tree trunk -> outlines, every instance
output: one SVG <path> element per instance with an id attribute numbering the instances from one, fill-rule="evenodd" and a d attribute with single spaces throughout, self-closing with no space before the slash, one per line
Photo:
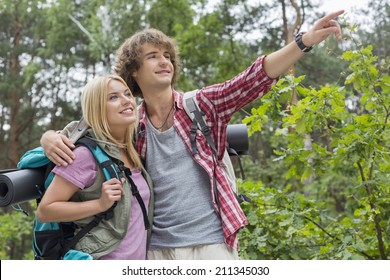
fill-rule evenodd
<path id="1" fill-rule="evenodd" d="M 8 155 L 8 167 L 16 166 L 19 158 L 19 143 L 18 139 L 19 137 L 20 125 L 18 119 L 19 112 L 20 106 L 20 84 L 16 84 L 14 88 L 11 91 L 10 117 L 10 126 L 9 143 L 10 143 Z M 15 81 L 20 81 L 20 67 L 18 49 L 20 44 L 21 28 L 21 24 L 17 13 L 14 18 L 13 51 L 11 59 L 11 72 Z"/>

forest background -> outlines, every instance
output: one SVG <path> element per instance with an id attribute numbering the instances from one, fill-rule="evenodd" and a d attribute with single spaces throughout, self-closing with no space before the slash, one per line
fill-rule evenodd
<path id="1" fill-rule="evenodd" d="M 250 132 L 250 154 L 242 157 L 246 179 L 239 179 L 240 191 L 252 198 L 253 203 L 244 203 L 243 207 L 250 224 L 240 232 L 240 258 L 245 259 L 388 259 L 390 255 L 390 157 L 389 152 L 390 80 L 389 73 L 390 35 L 390 8 L 387 0 L 369 1 L 368 7 L 350 12 L 339 18 L 343 31 L 344 40 L 340 43 L 332 38 L 317 46 L 286 73 L 267 95 L 236 114 L 231 123 L 246 123 Z M 39 0 L 1 0 L 0 8 L 0 169 L 14 168 L 24 152 L 39 145 L 39 140 L 43 132 L 52 129 L 59 130 L 70 121 L 79 118 L 81 114 L 79 99 L 82 88 L 93 76 L 109 73 L 115 57 L 115 51 L 125 39 L 135 32 L 146 27 L 158 28 L 176 40 L 179 46 L 183 71 L 175 88 L 183 92 L 229 79 L 250 65 L 257 56 L 275 51 L 290 42 L 301 26 L 310 26 L 324 14 L 319 8 L 320 1 L 291 0 L 267 1 L 231 0 L 211 1 L 169 0 Z M 0 209 L 0 259 L 33 259 L 31 244 L 35 201 L 20 204 L 29 216 L 11 207 Z"/>

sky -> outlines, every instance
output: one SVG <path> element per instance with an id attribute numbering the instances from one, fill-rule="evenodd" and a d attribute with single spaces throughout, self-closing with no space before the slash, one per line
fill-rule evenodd
<path id="1" fill-rule="evenodd" d="M 369 0 L 322 0 L 323 3 L 321 7 L 322 10 L 328 12 L 336 11 L 342 9 L 343 9 L 347 12 L 351 11 L 352 9 L 359 8 L 360 8 L 368 5 Z M 219 0 L 209 0 L 209 5 L 212 6 L 217 2 L 221 1 Z M 252 2 L 267 2 L 274 1 L 276 0 L 256 0 Z"/>
<path id="2" fill-rule="evenodd" d="M 316 10 L 319 12 L 323 12 L 326 14 L 337 11 L 341 10 L 345 10 L 345 14 L 343 16 L 347 21 L 351 23 L 355 23 L 359 24 L 363 22 L 363 17 L 361 13 L 356 10 L 367 7 L 370 0 L 317 0 L 312 2 L 321 3 L 323 4 Z M 273 2 L 277 0 L 253 0 L 251 4 L 260 3 Z M 254 31 L 253 34 L 246 34 L 247 38 L 257 38 L 258 34 Z M 312 26 L 306 25 L 310 23 L 306 22 L 302 27 L 302 30 L 306 30 Z M 216 2 L 218 2 L 221 0 L 208 0 L 211 5 Z M 301 3 L 298 0 L 297 3 Z"/>
<path id="3" fill-rule="evenodd" d="M 342 9 L 345 10 L 345 14 L 342 16 L 345 20 L 351 24 L 357 24 L 362 26 L 361 28 L 365 27 L 366 29 L 369 25 L 368 22 L 369 22 L 368 18 L 363 12 L 358 10 L 367 7 L 370 0 L 324 0 L 322 6 L 318 9 L 326 13 L 334 12 Z"/>
<path id="4" fill-rule="evenodd" d="M 370 0 L 319 0 L 315 1 L 312 1 L 317 3 L 322 1 L 322 5 L 317 9 L 326 13 L 334 12 L 340 10 L 345 10 L 347 17 L 359 19 L 361 15 L 353 12 L 363 7 L 367 7 Z M 256 5 L 256 3 L 263 3 L 277 1 L 275 0 L 251 0 L 252 5 Z M 222 0 L 209 0 L 207 4 L 211 7 Z"/>
<path id="5" fill-rule="evenodd" d="M 336 11 L 342 9 L 343 9 L 347 12 L 351 12 L 353 9 L 360 8 L 364 7 L 368 5 L 369 0 L 324 0 L 322 6 L 321 5 L 321 10 L 328 12 Z"/>

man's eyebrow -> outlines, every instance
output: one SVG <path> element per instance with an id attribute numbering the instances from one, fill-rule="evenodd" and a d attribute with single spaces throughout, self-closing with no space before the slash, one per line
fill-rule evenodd
<path id="1" fill-rule="evenodd" d="M 144 55 L 147 56 L 149 55 L 159 53 L 156 51 L 152 51 L 147 53 Z"/>

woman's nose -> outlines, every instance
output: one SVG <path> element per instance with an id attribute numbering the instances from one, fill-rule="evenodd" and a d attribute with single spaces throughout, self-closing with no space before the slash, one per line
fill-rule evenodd
<path id="1" fill-rule="evenodd" d="M 131 103 L 133 97 L 131 96 L 124 95 L 122 98 L 122 104 L 127 104 Z"/>

